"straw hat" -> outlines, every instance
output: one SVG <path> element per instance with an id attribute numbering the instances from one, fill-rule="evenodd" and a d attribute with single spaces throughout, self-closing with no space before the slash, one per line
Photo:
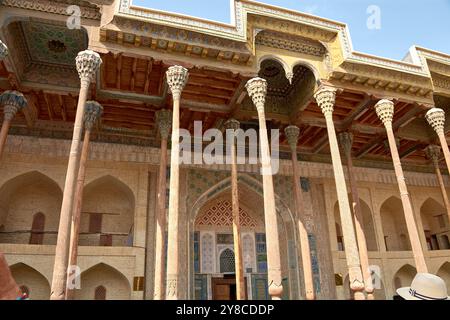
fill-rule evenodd
<path id="1" fill-rule="evenodd" d="M 426 273 L 418 273 L 412 282 L 411 287 L 406 287 L 397 289 L 397 293 L 406 300 L 450 300 L 450 297 L 446 295 L 448 294 L 445 282 L 439 277 L 435 275 Z"/>

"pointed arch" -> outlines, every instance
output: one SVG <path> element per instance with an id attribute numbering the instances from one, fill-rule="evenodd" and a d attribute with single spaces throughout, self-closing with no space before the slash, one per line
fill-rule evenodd
<path id="1" fill-rule="evenodd" d="M 395 196 L 392 196 L 384 201 L 380 208 L 380 213 L 384 237 L 384 241 L 387 251 L 409 251 L 411 247 L 410 243 L 402 204 L 399 198 Z"/>
<path id="2" fill-rule="evenodd" d="M 135 199 L 133 191 L 123 182 L 117 178 L 110 175 L 108 175 L 95 179 L 85 186 L 83 193 L 83 200 L 81 220 L 81 233 L 86 233 L 80 237 L 80 245 L 87 245 L 127 246 L 129 237 L 133 226 L 135 206 Z"/>
<path id="3" fill-rule="evenodd" d="M 194 203 L 190 212 L 189 216 L 191 224 L 193 223 L 201 208 L 209 201 L 226 192 L 231 192 L 231 179 L 230 177 L 221 181 L 215 185 L 208 189 L 200 195 Z M 238 180 L 239 186 L 242 186 L 248 188 L 248 190 L 263 198 L 263 188 L 262 183 L 257 180 L 246 174 L 240 174 Z M 294 223 L 293 215 L 288 205 L 286 205 L 279 195 L 275 194 L 276 210 L 278 214 L 282 217 L 285 222 L 290 222 Z"/>
<path id="4" fill-rule="evenodd" d="M 195 294 L 195 268 L 196 262 L 195 257 L 204 255 L 202 246 L 196 251 L 194 245 L 195 231 L 204 235 L 208 230 L 202 228 L 200 232 L 196 227 L 196 219 L 202 211 L 204 207 L 214 203 L 218 199 L 225 197 L 231 198 L 231 178 L 229 177 L 222 180 L 206 190 L 194 201 L 188 212 L 189 221 L 188 228 L 188 234 L 190 235 L 189 256 L 189 263 L 190 273 L 188 278 L 189 296 L 194 298 Z M 298 258 L 296 249 L 288 251 L 289 242 L 296 243 L 295 225 L 293 215 L 289 208 L 277 194 L 275 194 L 275 204 L 280 231 L 280 247 L 284 250 L 281 258 L 289 283 L 289 287 L 298 287 L 299 276 L 297 267 L 291 269 L 291 266 L 296 265 Z M 239 174 L 238 180 L 240 204 L 243 208 L 251 208 L 254 217 L 263 222 L 255 228 L 250 228 L 246 231 L 244 227 L 241 231 L 255 233 L 253 237 L 258 235 L 265 236 L 264 219 L 263 192 L 263 187 L 261 182 L 246 174 Z M 244 260 L 251 271 L 256 265 L 256 257 Z M 219 253 L 213 250 L 216 267 L 220 264 Z M 246 251 L 247 254 L 253 253 L 257 255 L 257 250 L 253 248 Z M 207 264 L 204 260 L 202 263 L 210 265 L 210 260 L 208 257 Z M 227 231 L 223 228 L 219 228 L 225 232 L 231 231 L 231 228 Z M 265 254 L 261 253 L 263 259 Z M 244 189 L 246 191 L 241 194 Z M 256 244 L 252 240 L 251 243 Z M 263 247 L 265 251 L 265 243 Z M 213 257 L 210 253 L 209 256 Z"/>
<path id="5" fill-rule="evenodd" d="M 62 191 L 59 185 L 52 179 L 46 175 L 38 171 L 32 171 L 15 176 L 2 185 L 0 189 L 0 224 L 8 234 L 0 234 L 0 243 L 21 243 L 28 244 L 33 227 L 33 219 L 37 213 L 45 216 L 45 227 L 40 230 L 42 243 L 53 244 L 56 242 L 56 235 L 45 232 L 50 231 L 57 231 L 59 223 L 59 217 L 62 200 Z"/>
<path id="6" fill-rule="evenodd" d="M 436 274 L 438 276 L 442 278 L 445 282 L 447 287 L 448 294 L 450 297 L 450 262 L 444 262 L 438 270 Z"/>
<path id="7" fill-rule="evenodd" d="M 219 253 L 219 267 L 220 273 L 234 273 L 235 271 L 235 254 L 233 250 L 229 248 L 226 248 Z"/>
<path id="8" fill-rule="evenodd" d="M 436 200 L 432 197 L 428 197 L 422 204 L 420 208 L 420 215 L 422 223 L 423 231 L 426 239 L 428 250 L 441 250 L 450 249 L 450 243 L 448 243 L 448 239 L 441 235 L 443 229 L 447 229 L 449 225 L 447 213 L 445 208 L 440 202 Z"/>
<path id="9" fill-rule="evenodd" d="M 394 275 L 393 280 L 392 278 L 393 283 L 393 287 L 395 290 L 401 287 L 406 287 L 411 285 L 412 281 L 417 273 L 417 271 L 415 267 L 410 264 L 406 264 L 399 268 L 398 270 Z"/>
<path id="10" fill-rule="evenodd" d="M 103 263 L 99 263 L 82 272 L 81 275 L 81 289 L 75 291 L 75 298 L 79 300 L 94 300 L 97 296 L 97 291 L 99 287 L 103 287 L 106 300 L 126 300 L 130 299 L 131 291 L 131 287 L 129 282 L 125 275 L 115 268 L 108 264 Z"/>
<path id="11" fill-rule="evenodd" d="M 43 274 L 38 271 L 32 267 L 24 263 L 16 263 L 10 267 L 11 273 L 17 284 L 20 287 L 28 290 L 29 297 L 34 300 L 48 300 L 50 296 L 50 285 L 48 281 Z"/>

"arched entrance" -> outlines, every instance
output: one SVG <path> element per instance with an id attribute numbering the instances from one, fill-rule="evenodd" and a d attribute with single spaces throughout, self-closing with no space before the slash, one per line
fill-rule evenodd
<path id="1" fill-rule="evenodd" d="M 191 212 L 190 230 L 193 230 L 191 250 L 192 281 L 191 294 L 192 298 L 201 300 L 212 299 L 231 300 L 235 298 L 234 247 L 233 243 L 230 180 L 226 179 L 208 191 L 198 199 Z M 239 177 L 239 189 L 241 233 L 243 260 L 243 267 L 246 286 L 247 298 L 262 300 L 269 298 L 267 290 L 267 259 L 263 199 L 261 193 L 255 190 L 253 186 L 260 187 L 259 182 L 249 177 Z M 280 245 L 282 252 L 282 268 L 284 292 L 284 299 L 290 298 L 290 282 L 299 280 L 293 275 L 292 268 L 298 271 L 296 265 L 297 258 L 296 253 L 289 255 L 288 248 L 288 242 L 295 239 L 292 226 L 292 219 L 286 207 L 277 200 L 278 221 L 280 232 Z"/>

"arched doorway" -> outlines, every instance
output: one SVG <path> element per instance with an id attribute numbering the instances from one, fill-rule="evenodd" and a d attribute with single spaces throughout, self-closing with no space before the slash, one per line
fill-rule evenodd
<path id="1" fill-rule="evenodd" d="M 386 200 L 382 205 L 380 211 L 382 223 L 383 232 L 384 236 L 384 243 L 387 251 L 407 251 L 411 250 L 411 248 L 402 205 L 401 200 L 398 198 L 393 196 Z"/>
<path id="2" fill-rule="evenodd" d="M 193 299 L 231 299 L 235 298 L 234 252 L 232 226 L 230 180 L 226 179 L 206 192 L 197 201 L 191 212 L 191 222 L 190 227 L 193 232 L 192 254 L 191 256 L 194 288 Z M 243 263 L 247 298 L 262 300 L 269 298 L 267 290 L 267 259 L 263 199 L 261 194 L 250 187 L 249 183 L 258 184 L 257 180 L 247 177 L 240 177 L 239 186 L 240 213 Z M 290 238 L 295 239 L 292 228 L 285 227 L 293 224 L 289 217 L 290 213 L 281 213 L 285 208 L 277 201 L 278 219 L 280 234 L 280 245 L 282 252 L 282 267 L 284 294 L 285 299 L 290 298 L 290 281 L 297 281 L 289 276 L 291 267 L 296 267 L 296 253 L 289 255 L 288 248 L 288 242 Z"/>
<path id="3" fill-rule="evenodd" d="M 428 250 L 441 250 L 450 249 L 450 244 L 448 240 L 448 235 L 450 232 L 450 228 L 449 224 L 446 209 L 442 205 L 432 198 L 428 198 L 422 205 L 420 211 L 424 235 L 425 234 Z"/>
<path id="4" fill-rule="evenodd" d="M 11 273 L 17 284 L 22 290 L 22 292 L 27 292 L 30 299 L 35 300 L 48 300 L 50 296 L 50 286 L 48 281 L 40 272 L 33 268 L 23 263 L 13 264 L 10 268 Z"/>

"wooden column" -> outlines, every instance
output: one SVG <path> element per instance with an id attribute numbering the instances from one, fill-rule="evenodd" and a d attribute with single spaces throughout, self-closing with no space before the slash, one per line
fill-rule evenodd
<path id="1" fill-rule="evenodd" d="M 347 191 L 347 188 L 340 155 L 335 129 L 332 117 L 336 95 L 336 89 L 328 87 L 323 87 L 316 92 L 315 97 L 318 105 L 321 109 L 326 120 L 330 149 L 332 161 L 341 220 L 342 224 L 343 240 L 344 240 L 346 260 L 349 271 L 349 277 L 351 290 L 353 291 L 355 300 L 364 300 L 365 297 L 362 291 L 364 290 L 364 284 L 361 269 L 358 248 L 355 235 L 352 215 L 351 213 Z"/>
<path id="2" fill-rule="evenodd" d="M 160 163 L 158 181 L 157 204 L 157 210 L 156 217 L 157 221 L 155 243 L 155 269 L 154 300 L 165 300 L 165 270 L 166 248 L 165 238 L 166 226 L 166 197 L 167 163 L 167 148 L 168 138 L 172 122 L 172 112 L 168 110 L 161 110 L 156 113 L 156 122 L 157 122 L 161 139 L 160 150 L 161 148 Z"/>
<path id="3" fill-rule="evenodd" d="M 93 80 L 102 61 L 98 54 L 89 50 L 79 52 L 76 58 L 76 67 L 80 77 L 81 86 L 79 96 L 72 140 L 64 189 L 60 218 L 56 248 L 50 299 L 55 300 L 63 300 L 65 297 L 65 289 L 67 273 L 69 250 L 69 233 L 72 209 L 75 190 L 75 183 L 78 170 L 78 163 L 80 152 L 80 142 L 81 138 L 85 105 L 89 91 L 90 84 Z"/>
<path id="4" fill-rule="evenodd" d="M 8 54 L 8 49 L 6 45 L 7 44 L 4 44 L 0 39 L 0 61 L 4 60 Z"/>
<path id="5" fill-rule="evenodd" d="M 427 113 L 425 117 L 430 125 L 434 129 L 438 136 L 444 156 L 448 171 L 450 172 L 450 153 L 444 130 L 445 120 L 445 113 L 443 109 L 437 108 L 431 108 Z"/>
<path id="6" fill-rule="evenodd" d="M 432 161 L 435 171 L 439 184 L 444 204 L 444 205 L 446 209 L 449 221 L 450 221 L 450 204 L 449 200 L 443 179 L 440 168 L 439 164 L 439 160 L 441 152 L 441 148 L 439 146 L 435 145 L 431 145 L 426 148 L 426 154 L 428 158 Z"/>
<path id="7" fill-rule="evenodd" d="M 21 110 L 27 106 L 27 101 L 23 94 L 17 91 L 5 91 L 0 96 L 0 104 L 3 108 L 4 117 L 2 125 L 0 132 L 0 161 L 3 153 L 11 123 L 16 114 Z"/>
<path id="8" fill-rule="evenodd" d="M 315 295 L 310 250 L 308 234 L 305 224 L 304 201 L 302 191 L 300 185 L 300 176 L 298 166 L 297 147 L 300 130 L 297 126 L 292 125 L 285 128 L 285 134 L 291 149 L 291 154 L 293 177 L 293 181 L 295 197 L 295 202 L 297 214 L 297 220 L 301 252 L 302 257 L 303 275 L 305 287 L 306 300 L 315 300 Z"/>
<path id="9" fill-rule="evenodd" d="M 378 102 L 374 107 L 379 118 L 383 123 L 386 129 L 390 149 L 401 198 L 408 232 L 411 244 L 416 266 L 418 273 L 428 273 L 424 256 L 423 249 L 421 245 L 416 223 L 414 217 L 412 206 L 403 171 L 392 126 L 394 111 L 394 102 L 385 99 Z"/>
<path id="10" fill-rule="evenodd" d="M 86 110 L 84 116 L 84 125 L 85 131 L 81 154 L 79 165 L 78 177 L 77 178 L 73 209 L 72 213 L 70 237 L 69 254 L 69 266 L 72 271 L 77 266 L 79 234 L 83 195 L 86 172 L 86 165 L 89 153 L 90 137 L 93 126 L 97 123 L 103 111 L 102 105 L 94 101 L 88 101 L 86 104 Z M 71 279 L 68 277 L 66 285 L 66 300 L 73 300 L 75 292 L 74 283 L 75 278 Z"/>
<path id="11" fill-rule="evenodd" d="M 361 266 L 365 289 L 368 300 L 374 300 L 372 280 L 369 264 L 368 252 L 364 228 L 364 224 L 360 201 L 353 169 L 352 155 L 353 135 L 349 132 L 341 132 L 338 136 L 342 150 L 347 161 L 347 166 L 349 182 L 352 198 L 352 205 L 354 216 L 355 227 Z"/>
<path id="12" fill-rule="evenodd" d="M 240 127 L 240 124 L 237 120 L 231 119 L 224 124 L 227 131 L 227 140 L 232 139 L 230 152 L 231 166 L 231 176 L 232 198 L 232 211 L 233 231 L 235 262 L 236 288 L 236 294 L 237 300 L 245 300 L 245 286 L 243 264 L 242 251 L 240 225 L 239 206 L 238 183 L 237 158 L 236 147 L 236 134 Z M 230 143 L 228 140 L 227 145 Z"/>
<path id="13" fill-rule="evenodd" d="M 173 97 L 172 143 L 171 149 L 170 176 L 170 185 L 168 225 L 168 252 L 167 263 L 166 286 L 166 299 L 171 300 L 178 300 L 179 296 L 178 288 L 179 266 L 179 229 L 179 175 L 180 155 L 179 142 L 180 136 L 179 132 L 180 114 L 180 103 L 181 93 L 188 80 L 188 70 L 180 66 L 173 66 L 166 72 L 167 81 Z"/>
<path id="14" fill-rule="evenodd" d="M 262 166 L 261 170 L 263 181 L 264 209 L 267 251 L 268 276 L 269 294 L 273 300 L 280 300 L 283 293 L 281 266 L 281 256 L 279 242 L 279 232 L 275 204 L 275 199 L 273 183 L 273 178 L 269 145 L 264 108 L 267 89 L 267 84 L 266 80 L 259 78 L 255 78 L 247 81 L 246 88 L 249 95 L 256 107 L 258 114 L 259 122 L 260 150 L 260 154 Z"/>

